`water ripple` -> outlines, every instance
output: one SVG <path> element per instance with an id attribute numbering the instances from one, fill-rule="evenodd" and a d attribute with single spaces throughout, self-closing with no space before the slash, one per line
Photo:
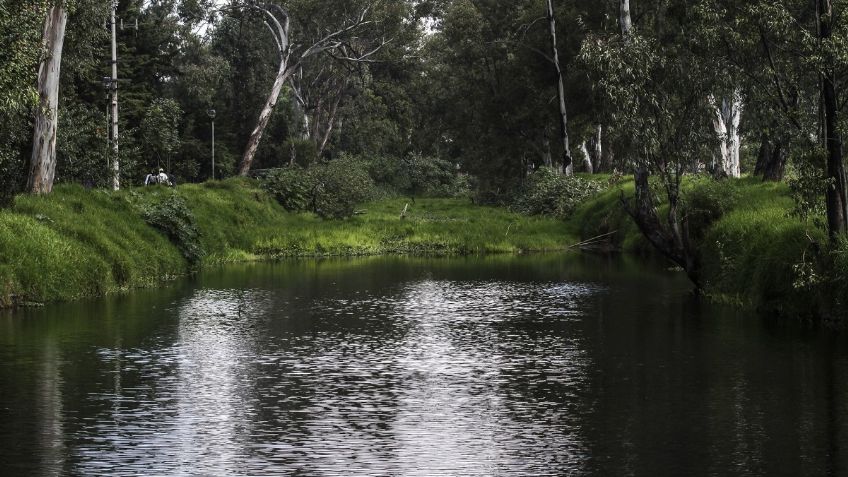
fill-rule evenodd
<path id="1" fill-rule="evenodd" d="M 97 353 L 105 369 L 112 369 L 109 390 L 88 395 L 89 404 L 99 411 L 76 430 L 75 473 L 87 475 L 394 475 L 417 476 L 561 475 L 580 471 L 587 455 L 578 424 L 581 410 L 569 396 L 581 392 L 590 363 L 573 326 L 585 300 L 598 290 L 586 285 L 422 280 L 411 282 L 383 295 L 355 292 L 331 300 L 279 299 L 261 291 L 201 290 L 177 306 L 176 335 L 170 341 L 164 336 L 136 349 L 100 348 Z"/>

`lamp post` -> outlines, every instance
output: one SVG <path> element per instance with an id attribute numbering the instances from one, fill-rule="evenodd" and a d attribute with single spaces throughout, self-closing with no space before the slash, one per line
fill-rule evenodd
<path id="1" fill-rule="evenodd" d="M 211 154 L 212 158 L 212 180 L 215 180 L 215 125 L 216 109 L 208 109 L 207 113 L 211 120 L 212 144 Z"/>

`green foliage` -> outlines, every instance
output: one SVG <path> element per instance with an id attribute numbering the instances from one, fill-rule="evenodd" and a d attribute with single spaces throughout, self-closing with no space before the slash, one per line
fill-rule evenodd
<path id="1" fill-rule="evenodd" d="M 154 192 L 143 195 L 135 195 L 138 199 L 134 201 L 146 223 L 163 233 L 175 244 L 189 264 L 195 265 L 199 264 L 204 254 L 199 242 L 199 233 L 194 215 L 188 207 L 185 200 L 173 190 L 156 188 Z"/>
<path id="2" fill-rule="evenodd" d="M 38 99 L 37 92 L 34 87 L 35 83 L 35 68 L 40 57 L 43 25 L 49 2 L 44 0 L 0 0 L 0 115 L 36 106 Z"/>
<path id="3" fill-rule="evenodd" d="M 389 156 L 379 156 L 367 162 L 368 171 L 375 183 L 396 193 L 413 197 L 468 197 L 470 193 L 470 182 L 467 175 L 458 173 L 456 164 L 441 159 L 416 155 L 404 158 Z"/>
<path id="4" fill-rule="evenodd" d="M 794 204 L 791 215 L 803 221 L 812 220 L 822 229 L 826 227 L 824 219 L 825 215 L 825 208 L 824 192 L 826 188 L 827 181 L 824 168 L 826 150 L 817 150 L 795 158 L 792 162 L 792 168 L 788 184 Z"/>
<path id="5" fill-rule="evenodd" d="M 87 103 L 71 103 L 60 109 L 60 125 L 58 129 L 57 152 L 57 182 L 63 183 L 74 182 L 92 186 L 106 187 L 111 178 L 110 170 L 107 166 L 107 159 L 111 153 L 111 148 L 107 149 L 105 117 L 104 112 L 91 108 Z"/>
<path id="6" fill-rule="evenodd" d="M 339 219 L 349 217 L 354 214 L 356 206 L 372 197 L 374 193 L 374 183 L 360 162 L 350 159 L 343 159 L 330 162 L 308 170 L 314 184 L 312 200 L 313 211 L 323 218 Z"/>
<path id="7" fill-rule="evenodd" d="M 314 141 L 306 139 L 289 139 L 284 144 L 283 150 L 288 153 L 284 158 L 286 164 L 295 164 L 305 168 L 314 164 L 318 159 L 318 151 Z"/>
<path id="8" fill-rule="evenodd" d="M 305 169 L 296 166 L 273 171 L 263 182 L 263 187 L 276 198 L 281 205 L 291 211 L 311 211 L 323 218 L 340 219 L 349 217 L 354 214 L 356 206 L 376 195 L 374 183 L 361 162 L 348 158 L 315 165 Z"/>
<path id="9" fill-rule="evenodd" d="M 739 189 L 738 205 L 727 212 L 704 233 L 700 245 L 703 262 L 703 272 L 708 281 L 707 290 L 713 294 L 727 297 L 790 316 L 808 316 L 818 309 L 817 295 L 803 284 L 809 277 L 810 265 L 816 263 L 815 243 L 826 243 L 824 234 L 810 224 L 789 216 L 793 203 L 787 187 L 781 184 L 749 184 Z"/>
<path id="10" fill-rule="evenodd" d="M 525 185 L 513 204 L 512 208 L 520 213 L 531 215 L 549 215 L 564 220 L 569 218 L 576 208 L 603 190 L 603 184 L 599 181 L 576 176 L 566 176 L 558 173 L 548 168 L 541 168 L 529 176 Z"/>
<path id="11" fill-rule="evenodd" d="M 821 310 L 823 292 L 837 280 L 822 267 L 821 254 L 815 250 L 827 241 L 825 233 L 810 222 L 801 221 L 790 214 L 794 203 L 789 189 L 785 184 L 760 182 L 755 177 L 717 182 L 710 179 L 700 178 L 683 183 L 685 215 L 689 222 L 690 234 L 700 255 L 705 292 L 717 300 L 739 303 L 788 316 L 809 316 Z M 584 241 L 612 232 L 607 239 L 612 246 L 631 252 L 655 253 L 620 204 L 621 197 L 633 195 L 633 182 L 627 182 L 602 193 L 578 208 L 569 222 Z M 841 267 L 848 263 L 838 252 L 835 257 L 842 259 Z M 660 204 L 660 214 L 666 213 L 667 206 Z"/>
<path id="12" fill-rule="evenodd" d="M 287 211 L 298 212 L 310 210 L 314 185 L 309 174 L 305 169 L 298 167 L 290 167 L 273 170 L 263 181 L 263 188 L 271 194 Z"/>
<path id="13" fill-rule="evenodd" d="M 705 176 L 693 178 L 687 185 L 683 193 L 684 212 L 691 236 L 695 240 L 699 240 L 711 225 L 737 206 L 741 196 L 739 181 L 717 181 Z"/>
<path id="14" fill-rule="evenodd" d="M 154 164 L 159 167 L 173 156 L 180 149 L 180 137 L 178 129 L 183 112 L 178 103 L 172 99 L 157 98 L 146 108 L 140 127 L 140 131 L 143 147 L 143 151 L 147 157 L 147 165 L 150 169 Z"/>
<path id="15" fill-rule="evenodd" d="M 15 301 L 65 300 L 102 295 L 126 289 L 153 285 L 160 281 L 184 273 L 185 260 L 165 236 L 148 226 L 124 198 L 124 193 L 91 192 L 79 186 L 59 185 L 49 196 L 18 196 L 12 209 L 0 211 L 0 272 L 6 275 L 6 301 L 11 300 L 10 294 L 16 294 Z"/>

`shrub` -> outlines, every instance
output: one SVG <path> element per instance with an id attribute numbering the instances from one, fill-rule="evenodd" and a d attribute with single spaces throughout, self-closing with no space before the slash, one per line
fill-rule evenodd
<path id="1" fill-rule="evenodd" d="M 198 230 L 194 216 L 183 198 L 174 191 L 168 190 L 162 193 L 150 194 L 137 202 L 137 206 L 145 222 L 165 234 L 177 247 L 189 263 L 195 265 L 199 263 L 204 254 L 199 240 L 200 234 Z"/>
<path id="2" fill-rule="evenodd" d="M 309 169 L 309 176 L 315 185 L 312 189 L 313 193 L 313 211 L 323 218 L 343 218 L 352 216 L 357 205 L 371 198 L 374 193 L 374 183 L 361 163 L 351 159 L 340 159 Z"/>
<path id="3" fill-rule="evenodd" d="M 518 212 L 530 215 L 548 215 L 563 219 L 568 218 L 579 205 L 603 190 L 603 185 L 597 181 L 575 176 L 567 176 L 559 174 L 548 168 L 542 168 L 531 175 L 512 204 L 512 209 Z"/>
<path id="4" fill-rule="evenodd" d="M 312 192 L 313 184 L 306 170 L 300 167 L 295 166 L 275 170 L 268 174 L 263 182 L 263 188 L 267 191 L 287 210 L 294 212 L 300 212 L 309 210 L 312 203 Z"/>
<path id="5" fill-rule="evenodd" d="M 829 184 L 825 172 L 825 157 L 823 151 L 817 150 L 800 156 L 792 161 L 792 167 L 788 183 L 795 206 L 791 212 L 792 215 L 802 220 L 812 219 L 816 225 L 823 229 L 827 227 L 824 219 L 826 215 L 825 197 L 823 192 Z"/>
<path id="6" fill-rule="evenodd" d="M 445 160 L 417 155 L 404 158 L 388 157 L 378 157 L 367 162 L 368 172 L 375 183 L 393 190 L 397 193 L 417 197 L 440 197 L 444 198 L 469 196 L 471 188 L 467 175 L 458 173 L 455 164 Z"/>
<path id="7" fill-rule="evenodd" d="M 357 205 L 374 197 L 376 193 L 374 183 L 365 168 L 362 162 L 349 158 L 343 158 L 323 164 L 317 164 L 305 169 L 297 166 L 276 170 L 269 174 L 263 182 L 263 187 L 274 196 L 283 207 L 292 212 L 312 211 L 323 218 L 339 219 L 352 216 Z"/>

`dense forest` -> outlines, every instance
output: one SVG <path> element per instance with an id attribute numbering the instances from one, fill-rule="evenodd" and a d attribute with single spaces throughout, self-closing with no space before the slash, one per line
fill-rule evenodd
<path id="1" fill-rule="evenodd" d="M 147 174 L 163 168 L 178 184 L 277 171 L 271 188 L 294 208 L 308 208 L 309 180 L 300 171 L 322 170 L 353 181 L 355 164 L 367 162 L 369 175 L 413 196 L 434 181 L 449 193 L 463 187 L 476 203 L 507 205 L 538 214 L 562 209 L 561 205 L 534 204 L 527 185 L 543 183 L 572 202 L 595 192 L 592 174 L 633 184 L 618 201 L 647 241 L 660 253 L 687 272 L 694 283 L 702 285 L 702 224 L 723 213 L 722 193 L 705 198 L 698 209 L 688 191 L 692 181 L 728 182 L 744 176 L 764 182 L 786 182 L 795 205 L 786 215 L 806 229 L 812 259 L 796 263 L 798 287 L 840 279 L 848 226 L 848 197 L 842 140 L 848 68 L 848 4 L 838 0 L 791 1 L 667 0 L 364 0 L 263 2 L 236 0 L 123 0 L 112 3 L 95 0 L 1 0 L 0 7 L 0 178 L 4 203 L 23 193 L 49 193 L 55 183 L 77 183 L 94 188 L 115 189 L 142 185 Z M 359 201 L 361 190 L 339 187 Z"/>

